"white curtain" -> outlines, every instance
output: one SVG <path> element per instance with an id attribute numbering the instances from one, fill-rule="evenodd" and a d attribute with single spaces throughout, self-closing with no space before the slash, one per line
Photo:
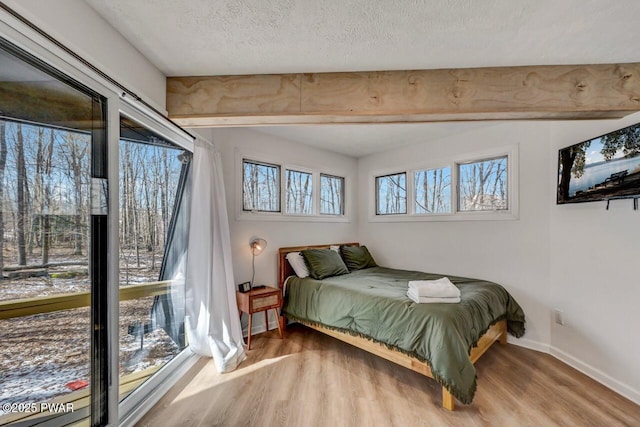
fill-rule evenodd
<path id="1" fill-rule="evenodd" d="M 196 139 L 193 160 L 193 184 L 188 258 L 187 266 L 186 311 L 185 325 L 190 349 L 199 355 L 212 357 L 219 372 L 233 371 L 245 357 L 241 325 L 235 297 L 235 283 L 233 274 L 230 239 L 223 178 L 221 156 L 212 144 L 202 139 Z"/>

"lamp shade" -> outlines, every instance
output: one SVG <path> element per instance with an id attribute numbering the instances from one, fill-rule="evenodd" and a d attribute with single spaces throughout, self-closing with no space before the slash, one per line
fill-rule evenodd
<path id="1" fill-rule="evenodd" d="M 254 256 L 260 255 L 265 248 L 266 248 L 267 244 L 266 240 L 265 240 L 261 238 L 255 238 L 251 240 L 250 245 L 252 252 Z"/>

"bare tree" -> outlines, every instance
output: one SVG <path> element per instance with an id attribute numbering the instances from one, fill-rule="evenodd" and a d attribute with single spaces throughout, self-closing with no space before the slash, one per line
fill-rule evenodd
<path id="1" fill-rule="evenodd" d="M 296 207 L 298 202 L 297 199 L 297 192 L 293 189 L 294 183 L 292 178 L 293 172 L 291 171 L 286 171 L 286 176 L 287 204 L 286 209 L 287 207 L 287 212 L 295 212 Z"/>
<path id="2" fill-rule="evenodd" d="M 406 211 L 406 178 L 404 174 L 398 174 L 396 175 L 391 175 L 380 177 L 380 187 L 384 189 L 384 209 L 381 210 L 381 213 L 389 214 L 402 213 Z"/>
<path id="3" fill-rule="evenodd" d="M 297 214 L 310 214 L 312 209 L 311 189 L 312 185 L 312 175 L 308 173 L 291 170 L 286 170 L 286 190 L 287 212 Z"/>
<path id="4" fill-rule="evenodd" d="M 88 152 L 89 144 L 87 139 L 84 135 L 67 132 L 64 135 L 64 144 L 62 144 L 60 152 L 64 161 L 69 166 L 65 170 L 65 174 L 72 180 L 73 186 L 73 200 L 75 209 L 74 222 L 74 255 L 82 255 L 83 251 L 83 237 L 85 233 L 83 218 L 85 217 L 83 184 L 85 183 L 85 177 L 88 176 Z"/>
<path id="5" fill-rule="evenodd" d="M 417 172 L 415 176 L 416 188 L 416 211 L 420 213 L 437 213 L 450 211 L 450 198 L 448 197 L 447 190 L 450 186 L 450 173 L 444 174 L 448 168 L 439 168 L 437 169 L 425 170 Z"/>
<path id="6" fill-rule="evenodd" d="M 4 205 L 4 179 L 7 156 L 7 149 L 5 121 L 0 119 L 0 280 L 3 280 L 4 276 L 3 272 L 4 266 Z"/>
<path id="7" fill-rule="evenodd" d="M 261 164 L 245 161 L 243 164 L 243 207 L 250 210 L 277 211 L 279 204 L 279 170 L 277 166 Z"/>
<path id="8" fill-rule="evenodd" d="M 506 208 L 506 182 L 507 158 L 500 158 L 477 162 L 460 167 L 460 199 L 461 209 L 466 210 L 480 210 L 501 209 Z"/>
<path id="9" fill-rule="evenodd" d="M 273 210 L 274 207 L 272 205 L 272 199 L 274 196 L 272 189 L 271 183 L 273 179 L 270 172 L 273 170 L 271 168 L 267 168 L 266 171 L 266 177 L 265 181 L 267 193 L 267 205 L 269 210 Z"/>
<path id="10" fill-rule="evenodd" d="M 339 177 L 327 176 L 321 175 L 321 203 L 320 212 L 323 214 L 328 214 L 339 215 L 343 213 L 342 204 L 342 186 L 343 180 Z"/>
<path id="11" fill-rule="evenodd" d="M 161 235 L 165 238 L 168 231 L 169 217 L 168 207 L 169 209 L 168 191 L 170 176 L 170 169 L 168 159 L 168 150 L 161 150 L 161 170 L 159 174 L 163 177 L 160 182 L 160 204 L 162 220 L 162 231 Z"/>
<path id="12" fill-rule="evenodd" d="M 139 169 L 138 164 L 139 156 L 137 155 L 139 152 L 139 146 L 135 145 L 132 151 L 132 157 L 126 166 L 129 168 L 129 175 L 130 179 L 129 184 L 132 188 L 129 192 L 129 209 L 131 213 L 130 217 L 132 222 L 132 227 L 131 229 L 136 258 L 136 267 L 141 267 L 140 250 L 140 228 L 139 207 L 138 198 L 134 187 L 139 181 Z"/>
<path id="13" fill-rule="evenodd" d="M 311 174 L 299 174 L 300 178 L 300 186 L 302 187 L 300 213 L 311 213 L 311 193 L 310 188 L 312 175 Z M 304 184 L 302 184 L 302 176 L 305 176 Z M 306 203 L 308 199 L 309 203 Z"/>
<path id="14" fill-rule="evenodd" d="M 41 154 L 41 159 L 38 163 L 39 174 L 41 178 L 42 201 L 41 206 L 41 236 L 42 248 L 41 252 L 42 260 L 42 264 L 47 264 L 49 261 L 49 254 L 51 238 L 51 223 L 50 221 L 52 197 L 51 186 L 51 181 L 52 163 L 55 139 L 54 133 L 53 129 L 49 129 L 49 140 L 48 144 L 44 145 Z"/>
<path id="15" fill-rule="evenodd" d="M 26 205 L 25 195 L 26 181 L 26 171 L 24 147 L 24 140 L 22 123 L 17 125 L 16 157 L 17 181 L 17 208 L 18 206 L 17 219 L 18 247 L 18 264 L 23 266 L 27 264 L 25 235 Z"/>

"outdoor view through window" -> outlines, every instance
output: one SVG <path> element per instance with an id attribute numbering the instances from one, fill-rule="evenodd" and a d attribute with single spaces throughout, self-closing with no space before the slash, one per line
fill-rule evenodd
<path id="1" fill-rule="evenodd" d="M 88 396 L 90 376 L 90 319 L 89 239 L 88 224 L 90 165 L 93 121 L 91 97 L 0 49 L 0 302 L 2 306 L 0 322 L 0 396 L 0 423 L 9 422 L 7 418 L 17 414 L 5 411 L 7 403 L 43 403 L 55 397 L 80 390 Z M 69 304 L 66 295 L 80 296 L 77 304 Z"/>
<path id="2" fill-rule="evenodd" d="M 0 179 L 4 178 L 0 191 L 3 219 L 0 223 L 3 273 L 0 289 L 0 300 L 8 301 L 26 298 L 39 298 L 70 293 L 89 293 L 87 254 L 88 248 L 87 220 L 89 183 L 88 175 L 89 137 L 81 133 L 0 120 Z M 2 320 L 2 344 L 0 401 L 5 402 L 40 402 L 87 386 L 89 379 L 89 311 L 87 307 Z M 175 149 L 123 142 L 121 146 L 121 287 L 158 282 L 181 166 Z M 148 369 L 154 371 L 184 348 L 184 343 L 175 343 L 161 327 L 151 331 L 148 325 L 155 296 L 122 301 L 120 306 L 121 342 L 121 372 L 125 375 Z"/>
<path id="3" fill-rule="evenodd" d="M 119 359 L 121 388 L 130 389 L 142 379 L 148 378 L 186 346 L 184 334 L 184 278 L 185 258 L 178 256 L 165 257 L 168 250 L 173 249 L 173 253 L 181 247 L 182 253 L 186 254 L 187 234 L 185 227 L 172 227 L 173 215 L 177 212 L 176 203 L 184 187 L 186 174 L 182 173 L 188 163 L 189 155 L 128 118 L 121 118 L 120 165 L 120 310 L 120 355 Z M 168 248 L 169 239 L 177 236 L 173 248 Z M 121 392 L 121 400 L 128 394 Z"/>
<path id="4" fill-rule="evenodd" d="M 96 258 L 90 252 L 92 240 L 90 221 L 92 147 L 96 127 L 105 123 L 95 120 L 95 99 L 44 72 L 0 48 L 0 337 L 0 425 L 10 422 L 30 411 L 4 411 L 8 404 L 24 404 L 39 409 L 46 402 L 73 402 L 75 411 L 88 404 L 91 391 L 91 336 L 92 269 Z M 188 227 L 175 228 L 177 216 L 188 214 L 188 198 L 184 197 L 190 155 L 123 117 L 121 134 L 119 173 L 120 296 L 119 315 L 120 359 L 120 398 L 125 397 L 185 347 L 184 326 L 184 274 Z M 170 248 L 170 240 L 179 242 Z"/>

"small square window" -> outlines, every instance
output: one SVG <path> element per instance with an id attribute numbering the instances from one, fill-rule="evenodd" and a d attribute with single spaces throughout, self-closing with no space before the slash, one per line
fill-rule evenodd
<path id="1" fill-rule="evenodd" d="M 494 158 L 466 163 L 462 164 L 458 164 L 458 211 L 462 212 L 473 211 L 485 211 L 506 210 L 509 208 L 508 203 L 508 156 L 503 156 Z"/>
<path id="2" fill-rule="evenodd" d="M 444 168 L 420 170 L 414 172 L 415 196 L 415 214 L 451 213 L 451 167 L 442 167 Z"/>
<path id="3" fill-rule="evenodd" d="M 243 160 L 243 211 L 250 211 L 273 212 L 280 212 L 280 166 L 271 164 L 256 162 L 248 160 Z"/>
<path id="4" fill-rule="evenodd" d="M 407 214 L 406 172 L 376 177 L 376 215 Z"/>

